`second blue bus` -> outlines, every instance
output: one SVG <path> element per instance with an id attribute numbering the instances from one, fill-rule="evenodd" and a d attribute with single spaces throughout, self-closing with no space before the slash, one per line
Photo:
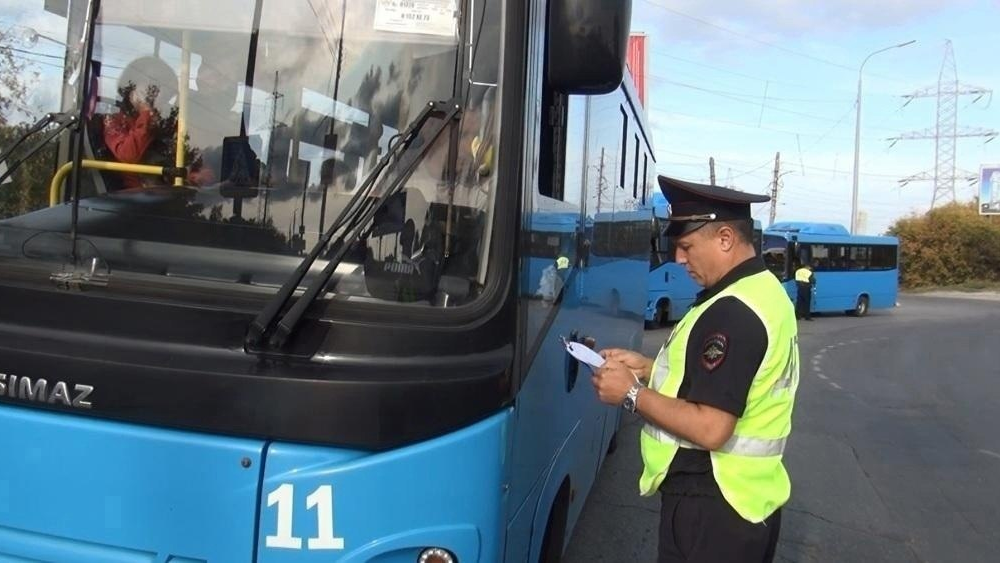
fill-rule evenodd
<path id="1" fill-rule="evenodd" d="M 647 328 L 657 328 L 668 322 L 677 321 L 689 310 L 701 288 L 687 273 L 685 266 L 675 261 L 675 249 L 671 240 L 662 234 L 669 214 L 667 201 L 662 193 L 655 193 L 652 199 L 657 231 L 650 257 L 648 280 L 648 293 L 645 311 L 645 323 Z M 761 226 L 759 221 L 754 220 L 754 245 L 759 254 L 761 247 Z"/>
<path id="2" fill-rule="evenodd" d="M 871 309 L 893 308 L 897 303 L 899 271 L 899 246 L 897 238 L 888 236 L 865 236 L 851 235 L 843 226 L 835 224 L 799 222 L 775 223 L 763 233 L 763 256 L 768 267 L 782 282 L 794 302 L 797 291 L 794 276 L 795 270 L 806 264 L 813 270 L 816 283 L 811 302 L 811 311 L 815 313 L 845 313 L 857 316 L 866 316 Z"/>

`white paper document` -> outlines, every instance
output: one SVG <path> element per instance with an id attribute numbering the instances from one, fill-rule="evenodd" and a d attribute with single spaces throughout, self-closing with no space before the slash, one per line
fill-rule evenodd
<path id="1" fill-rule="evenodd" d="M 457 10 L 455 0 L 378 0 L 376 6 L 374 28 L 379 31 L 422 34 L 449 37 L 457 37 L 457 21 L 456 16 Z"/>
<path id="2" fill-rule="evenodd" d="M 564 337 L 563 342 L 566 349 L 574 358 L 595 368 L 600 368 L 606 361 L 596 352 L 590 348 L 579 342 L 569 342 Z"/>

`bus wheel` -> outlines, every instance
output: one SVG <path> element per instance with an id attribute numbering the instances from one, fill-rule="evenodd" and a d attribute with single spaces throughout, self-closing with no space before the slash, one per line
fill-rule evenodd
<path id="1" fill-rule="evenodd" d="M 570 484 L 567 478 L 562 484 L 554 500 L 547 523 L 539 557 L 539 563 L 559 563 L 562 558 L 562 550 L 565 538 L 569 504 L 569 490 Z"/>
<path id="2" fill-rule="evenodd" d="M 652 321 L 646 321 L 645 328 L 650 329 L 662 328 L 669 318 L 669 300 L 663 299 L 657 303 Z"/>
<path id="3" fill-rule="evenodd" d="M 658 327 L 663 327 L 670 317 L 670 301 L 665 299 L 658 302 L 655 321 Z"/>
<path id="4" fill-rule="evenodd" d="M 869 310 L 869 299 L 866 295 L 861 295 L 858 299 L 857 303 L 855 307 L 851 312 L 852 315 L 858 317 L 862 317 L 866 315 Z"/>

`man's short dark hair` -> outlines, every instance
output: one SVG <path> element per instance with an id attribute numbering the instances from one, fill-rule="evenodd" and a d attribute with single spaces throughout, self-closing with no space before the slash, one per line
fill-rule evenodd
<path id="1" fill-rule="evenodd" d="M 749 219 L 745 220 L 739 218 L 738 220 L 722 221 L 713 222 L 708 224 L 717 232 L 724 226 L 729 226 L 737 235 L 742 243 L 753 245 L 753 221 Z"/>

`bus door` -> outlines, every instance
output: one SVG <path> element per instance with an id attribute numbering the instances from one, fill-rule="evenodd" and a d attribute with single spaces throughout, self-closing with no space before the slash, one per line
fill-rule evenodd
<path id="1" fill-rule="evenodd" d="M 508 508 L 507 561 L 538 560 L 541 551 L 561 553 L 566 530 L 572 529 L 603 453 L 604 419 L 611 409 L 600 404 L 590 383 L 591 370 L 568 355 L 561 339 L 584 342 L 599 348 L 606 343 L 598 323 L 592 322 L 586 301 L 590 285 L 587 249 L 587 230 L 583 212 L 583 162 L 585 98 L 556 94 L 541 87 L 541 73 L 536 74 L 537 82 L 529 81 L 529 96 L 536 95 L 542 103 L 527 105 L 536 111 L 526 119 L 538 129 L 526 139 L 526 170 L 537 170 L 537 176 L 527 172 L 524 202 L 525 215 L 521 234 L 520 281 L 520 315 L 521 385 L 516 401 Z"/>

